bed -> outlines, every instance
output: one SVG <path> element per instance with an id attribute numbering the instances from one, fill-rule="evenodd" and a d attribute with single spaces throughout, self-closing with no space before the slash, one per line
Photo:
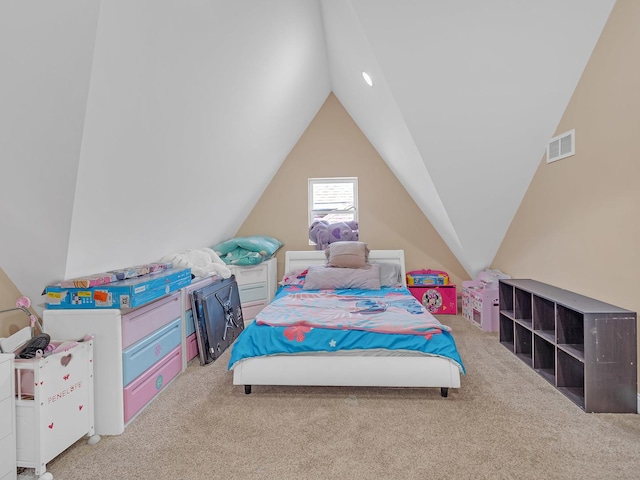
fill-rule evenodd
<path id="1" fill-rule="evenodd" d="M 301 291 L 300 285 L 282 285 L 273 300 L 240 335 L 232 347 L 228 368 L 233 371 L 233 385 L 244 385 L 245 394 L 250 394 L 252 385 L 312 386 L 439 387 L 442 396 L 447 398 L 450 388 L 459 388 L 461 376 L 466 372 L 450 331 L 414 299 L 405 285 L 404 250 L 370 250 L 368 254 L 368 262 L 387 272 L 392 269 L 397 277 L 395 284 L 370 291 L 379 297 L 390 293 L 404 302 L 413 302 L 409 307 L 421 309 L 437 323 L 431 333 L 424 335 L 388 333 L 347 329 L 338 327 L 320 328 L 314 323 L 305 321 L 298 325 L 271 325 L 269 312 L 274 313 L 282 299 L 291 298 L 293 293 L 314 295 L 309 304 L 320 305 L 326 293 L 332 294 L 335 303 L 338 295 L 367 295 L 369 290 L 313 290 Z M 290 272 L 303 272 L 303 279 L 307 269 L 328 263 L 324 251 L 286 251 L 285 256 L 285 280 Z M 301 347 L 312 336 L 328 335 L 328 347 L 316 348 L 313 344 L 298 350 L 290 350 L 290 346 Z"/>

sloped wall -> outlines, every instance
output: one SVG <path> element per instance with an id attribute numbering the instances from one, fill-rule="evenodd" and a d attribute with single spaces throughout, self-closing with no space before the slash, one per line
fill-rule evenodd
<path id="1" fill-rule="evenodd" d="M 638 289 L 640 222 L 640 141 L 640 64 L 637 60 L 640 47 L 640 2 L 633 0 L 619 0 L 616 5 L 557 129 L 556 135 L 575 128 L 576 136 L 576 155 L 550 164 L 543 158 L 520 207 L 494 260 L 493 266 L 518 278 L 532 278 L 635 311 L 640 311 Z"/>
<path id="2" fill-rule="evenodd" d="M 212 246 L 235 232 L 317 111 L 330 91 L 321 14 L 318 3 L 283 0 L 268 2 L 168 2 L 119 0 L 102 3 L 101 7 L 71 225 L 65 278 L 156 260 L 183 249 Z"/>
<path id="3" fill-rule="evenodd" d="M 42 309 L 42 288 L 63 279 L 160 259 L 164 255 L 181 250 L 213 245 L 235 232 L 330 92 L 323 26 L 319 3 L 282 0 L 267 2 L 160 2 L 153 0 L 61 0 L 54 2 L 0 2 L 0 56 L 3 70 L 0 76 L 0 151 L 3 160 L 0 195 L 0 266 L 16 287 Z"/>
<path id="4" fill-rule="evenodd" d="M 277 254 L 279 277 L 283 274 L 284 250 L 311 250 L 308 240 L 307 184 L 308 178 L 321 177 L 353 176 L 358 178 L 360 239 L 368 243 L 370 249 L 405 249 L 407 270 L 430 268 L 446 270 L 452 277 L 452 282 L 459 283 L 468 277 L 463 268 L 447 246 L 334 95 L 330 94 L 316 116 L 280 168 L 256 205 L 238 231 L 237 236 L 260 234 L 272 235 L 284 242 L 286 246 Z"/>
<path id="5" fill-rule="evenodd" d="M 36 304 L 40 302 L 40 292 L 49 282 L 60 280 L 65 268 L 87 100 L 89 94 L 93 54 L 100 7 L 100 0 L 61 0 L 54 2 L 0 2 L 0 126 L 1 181 L 0 186 L 0 266 L 15 285 Z M 2 298 L 0 309 L 15 305 L 15 297 Z"/>

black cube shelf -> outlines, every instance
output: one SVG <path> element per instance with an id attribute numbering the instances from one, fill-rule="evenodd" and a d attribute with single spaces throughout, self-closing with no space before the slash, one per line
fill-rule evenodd
<path id="1" fill-rule="evenodd" d="M 531 367 L 586 412 L 637 413 L 637 356 L 636 331 L 637 313 L 530 279 L 501 279 L 499 283 L 500 325 L 499 337 L 500 343 Z"/>

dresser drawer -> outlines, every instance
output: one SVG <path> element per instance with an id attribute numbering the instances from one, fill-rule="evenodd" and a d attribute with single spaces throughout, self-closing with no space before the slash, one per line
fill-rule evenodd
<path id="1" fill-rule="evenodd" d="M 191 335 L 195 333 L 195 326 L 194 321 L 193 312 L 190 308 L 185 314 L 185 323 L 186 321 L 185 328 L 186 330 L 185 337 L 189 337 Z"/>
<path id="2" fill-rule="evenodd" d="M 186 340 L 186 358 L 188 362 L 197 356 L 199 352 L 196 333 L 190 335 Z"/>
<path id="3" fill-rule="evenodd" d="M 267 266 L 264 264 L 260 264 L 255 266 L 235 266 L 230 268 L 233 274 L 235 275 L 238 285 L 252 283 L 267 282 Z"/>
<path id="4" fill-rule="evenodd" d="M 144 307 L 135 310 L 127 314 L 122 316 L 122 347 L 125 348 L 131 345 L 170 322 L 181 316 L 181 310 L 180 293 L 176 293 L 168 297 L 164 298 Z"/>
<path id="5" fill-rule="evenodd" d="M 268 297 L 268 291 L 266 282 L 261 283 L 256 283 L 243 285 L 239 285 L 238 287 L 240 299 L 242 304 L 254 302 L 259 301 L 266 301 Z"/>
<path id="6" fill-rule="evenodd" d="M 7 398 L 15 392 L 11 392 L 11 376 L 12 374 L 9 360 L 4 362 L 0 363 L 0 400 Z"/>
<path id="7" fill-rule="evenodd" d="M 182 353 L 180 347 L 176 347 L 163 359 L 147 371 L 124 389 L 123 395 L 124 401 L 124 421 L 127 422 L 176 376 L 180 373 L 182 366 Z"/>
<path id="8" fill-rule="evenodd" d="M 175 347 L 181 345 L 181 319 L 179 318 L 168 325 L 153 333 L 153 334 L 132 346 L 122 352 L 123 362 L 123 384 L 127 385 L 163 357 Z"/>

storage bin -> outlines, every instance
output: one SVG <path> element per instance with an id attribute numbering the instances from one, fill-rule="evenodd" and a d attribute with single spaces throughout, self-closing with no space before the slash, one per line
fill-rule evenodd
<path id="1" fill-rule="evenodd" d="M 449 285 L 408 286 L 409 290 L 416 299 L 432 314 L 444 314 L 457 315 L 457 300 L 456 285 L 451 284 Z"/>

